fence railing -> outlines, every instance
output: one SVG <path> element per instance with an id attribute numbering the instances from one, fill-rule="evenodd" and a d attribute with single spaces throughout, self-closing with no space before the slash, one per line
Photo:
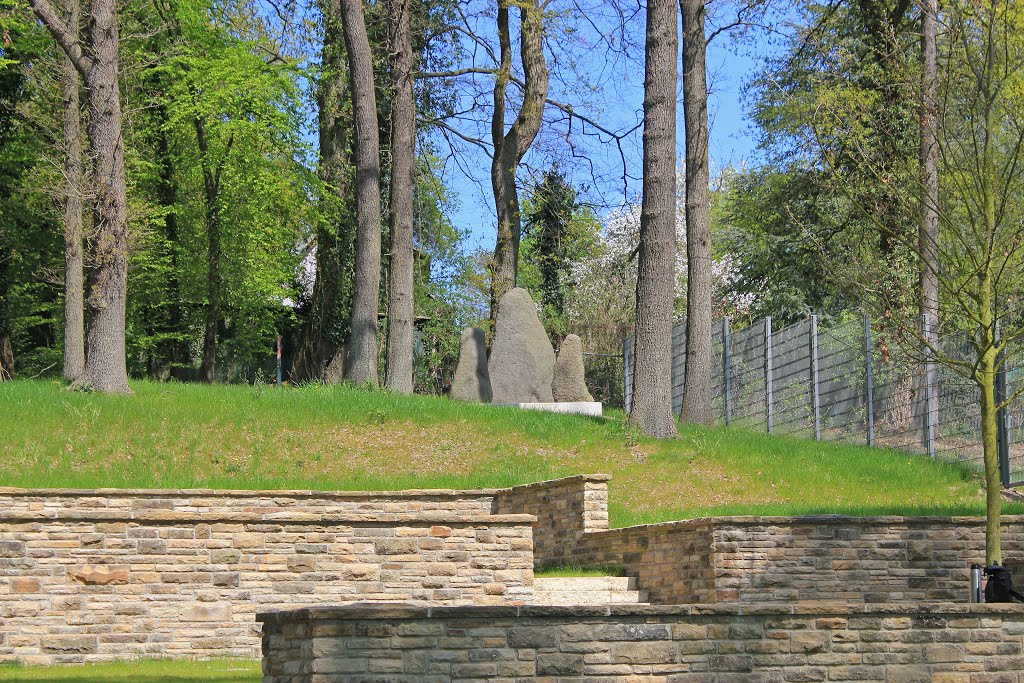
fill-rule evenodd
<path id="1" fill-rule="evenodd" d="M 713 332 L 712 411 L 718 423 L 771 433 L 891 448 L 981 466 L 983 459 L 981 431 L 980 393 L 975 383 L 944 366 L 911 357 L 886 334 L 878 334 L 867 317 L 826 328 L 819 327 L 817 315 L 776 330 L 770 317 L 734 330 L 728 317 L 716 322 Z M 1020 401 L 1000 411 L 997 419 L 1001 476 L 1004 486 L 1024 485 L 1024 435 L 1015 430 L 1024 417 Z M 685 375 L 685 323 L 673 329 L 672 396 L 674 413 L 680 413 Z M 633 376 L 633 338 L 626 338 L 623 347 L 624 400 L 627 413 L 631 407 Z M 997 393 L 1010 396 L 1024 369 L 1006 360 L 997 378 Z M 971 340 L 952 335 L 938 339 L 943 354 L 956 358 L 971 358 Z"/>

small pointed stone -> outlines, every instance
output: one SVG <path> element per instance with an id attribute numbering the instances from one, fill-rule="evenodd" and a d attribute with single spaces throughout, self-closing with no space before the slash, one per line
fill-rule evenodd
<path id="1" fill-rule="evenodd" d="M 555 402 L 593 402 L 593 398 L 587 388 L 585 381 L 585 372 L 581 338 L 571 333 L 563 341 L 560 347 L 556 361 L 552 384 L 552 392 Z"/>
<path id="2" fill-rule="evenodd" d="M 478 328 L 466 328 L 461 335 L 459 359 L 451 389 L 451 398 L 456 400 L 489 403 L 492 398 L 492 390 L 488 371 L 486 341 L 484 331 Z"/>

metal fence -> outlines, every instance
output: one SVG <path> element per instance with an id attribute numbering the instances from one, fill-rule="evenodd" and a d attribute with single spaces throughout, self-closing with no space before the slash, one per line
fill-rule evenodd
<path id="1" fill-rule="evenodd" d="M 974 383 L 946 367 L 913 359 L 884 335 L 874 334 L 869 317 L 821 329 L 815 315 L 787 327 L 774 329 L 770 317 L 734 331 L 728 317 L 716 323 L 713 333 L 712 408 L 715 420 L 722 424 L 786 435 L 891 448 L 981 466 L 983 460 L 979 390 Z M 1019 400 L 998 413 L 998 429 L 1001 479 L 1006 486 L 1024 485 L 1024 432 L 1015 428 L 1024 424 L 1024 408 Z M 685 323 L 673 328 L 673 411 L 680 413 L 685 372 Z M 1024 374 L 1024 364 L 1016 365 L 1007 360 L 997 379 L 997 395 L 1008 396 Z M 633 338 L 626 338 L 623 349 L 624 406 L 630 410 L 633 376 Z M 967 359 L 973 352 L 968 339 L 951 335 L 938 340 L 945 355 Z"/>

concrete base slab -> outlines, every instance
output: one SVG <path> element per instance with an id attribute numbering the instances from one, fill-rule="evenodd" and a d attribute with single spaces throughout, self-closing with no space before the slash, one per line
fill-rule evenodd
<path id="1" fill-rule="evenodd" d="M 514 404 L 523 409 L 530 410 L 546 411 L 550 412 L 568 414 L 576 414 L 599 417 L 603 416 L 603 404 L 600 402 L 544 402 L 542 403 L 522 403 Z"/>

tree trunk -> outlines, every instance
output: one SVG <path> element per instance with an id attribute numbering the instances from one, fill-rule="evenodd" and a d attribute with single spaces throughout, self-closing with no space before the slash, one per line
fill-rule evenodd
<path id="1" fill-rule="evenodd" d="M 65 263 L 64 282 L 64 344 L 63 377 L 72 381 L 79 379 L 85 370 L 84 281 L 82 236 L 83 222 L 83 144 L 81 127 L 80 76 L 74 65 L 66 55 L 61 56 L 61 87 L 63 106 L 63 120 L 65 161 L 64 246 Z M 80 8 L 78 0 L 65 0 L 69 30 L 78 33 L 80 21 Z"/>
<path id="2" fill-rule="evenodd" d="M 0 330 L 0 382 L 14 379 L 15 375 L 14 356 L 13 350 L 9 334 L 4 330 Z"/>
<path id="3" fill-rule="evenodd" d="M 126 186 L 119 83 L 119 38 L 115 0 L 94 0 L 91 5 L 87 36 L 88 50 L 84 52 L 75 32 L 71 32 L 47 0 L 30 0 L 34 12 L 43 22 L 82 75 L 86 87 L 89 116 L 88 132 L 93 159 L 92 182 L 96 197 L 93 209 L 95 237 L 95 246 L 85 300 L 87 309 L 86 354 L 85 370 L 80 381 L 96 390 L 108 393 L 131 393 L 127 378 L 125 347 L 125 326 L 128 244 Z"/>
<path id="4" fill-rule="evenodd" d="M 207 264 L 207 299 L 202 364 L 202 374 L 204 382 L 212 384 L 215 380 L 217 341 L 217 333 L 220 316 L 221 276 L 221 243 L 219 195 L 219 187 L 221 164 L 215 171 L 211 166 L 209 156 L 209 146 L 204 121 L 198 117 L 195 121 L 198 148 L 201 154 L 205 197 L 205 221 L 208 241 Z"/>
<path id="5" fill-rule="evenodd" d="M 9 259 L 0 257 L 0 382 L 14 379 L 14 355 L 11 340 L 11 315 L 9 299 L 8 295 L 12 278 L 9 275 Z M 2 241 L 0 245 L 5 245 Z"/>
<path id="6" fill-rule="evenodd" d="M 491 169 L 491 178 L 498 223 L 496 244 L 491 267 L 491 321 L 495 319 L 496 304 L 505 293 L 516 286 L 521 226 L 520 206 L 515 180 L 518 166 L 539 132 L 548 90 L 548 71 L 543 50 L 543 35 L 542 12 L 536 0 L 519 3 L 521 30 L 520 48 L 525 84 L 523 104 L 510 129 L 505 133 L 506 90 L 511 74 L 511 41 L 509 23 L 509 0 L 499 0 L 497 20 L 501 61 L 495 83 L 491 131 L 494 150 Z"/>
<path id="7" fill-rule="evenodd" d="M 83 378 L 94 389 L 109 393 L 131 393 L 127 378 L 125 338 L 128 248 L 126 185 L 119 79 L 119 39 L 115 0 L 93 0 L 89 28 L 92 64 L 85 77 L 89 115 L 88 131 L 93 158 L 92 186 L 96 194 L 94 209 L 95 253 L 88 283 L 87 307 L 86 362 Z"/>
<path id="8" fill-rule="evenodd" d="M 683 73 L 686 164 L 685 168 L 687 257 L 687 303 L 685 369 L 681 416 L 684 422 L 707 424 L 711 423 L 712 312 L 713 285 L 711 253 L 707 94 L 705 50 L 706 46 L 704 0 L 680 0 L 683 32 Z"/>
<path id="9" fill-rule="evenodd" d="M 981 356 L 975 375 L 981 394 L 981 417 L 983 456 L 986 490 L 986 565 L 1001 564 L 1000 522 L 1001 512 L 1001 486 L 997 440 L 997 406 L 995 392 L 995 375 L 997 354 L 992 295 L 992 277 L 990 271 L 986 268 L 980 279 L 979 327 Z"/>
<path id="10" fill-rule="evenodd" d="M 629 423 L 638 427 L 650 436 L 667 437 L 676 434 L 676 425 L 672 409 L 672 320 L 674 285 L 675 239 L 675 201 L 676 97 L 678 38 L 675 0 L 647 0 L 646 73 L 644 89 L 643 186 L 637 281 L 633 393 Z"/>
<path id="11" fill-rule="evenodd" d="M 320 81 L 317 88 L 319 149 L 320 155 L 318 172 L 325 187 L 323 213 L 324 219 L 316 228 L 316 270 L 309 315 L 290 373 L 291 383 L 298 383 L 322 379 L 328 364 L 338 351 L 347 333 L 350 308 L 353 233 L 347 204 L 351 193 L 348 129 L 352 122 L 346 111 L 348 73 L 341 24 L 340 0 L 323 0 L 321 4 L 324 26 L 324 42 L 322 50 Z"/>
<path id="12" fill-rule="evenodd" d="M 920 217 L 918 246 L 919 266 L 919 295 L 921 320 L 925 314 L 932 323 L 924 333 L 926 342 L 934 346 L 938 338 L 938 272 L 939 267 L 938 246 L 939 215 L 938 211 L 939 191 L 938 164 L 939 160 L 938 131 L 938 105 L 937 96 L 938 74 L 937 39 L 938 11 L 937 0 L 921 0 L 922 22 L 922 103 L 920 123 L 920 145 L 919 168 L 921 180 Z M 938 400 L 924 406 L 932 405 L 931 424 L 938 424 Z M 928 390 L 924 384 L 921 391 Z"/>
<path id="13" fill-rule="evenodd" d="M 378 385 L 377 348 L 377 324 L 380 281 L 381 240 L 380 227 L 380 183 L 379 138 L 372 59 L 361 0 L 341 0 L 341 8 L 352 96 L 355 134 L 356 200 L 357 226 L 355 256 L 355 284 L 352 305 L 350 338 L 346 349 L 345 378 L 356 383 Z"/>
<path id="14" fill-rule="evenodd" d="M 390 241 L 387 336 L 387 389 L 408 394 L 413 392 L 414 287 L 413 272 L 413 210 L 415 142 L 415 110 L 412 73 L 413 61 L 410 21 L 410 0 L 390 0 L 388 6 L 393 96 L 392 111 L 392 163 L 389 205 Z"/>
<path id="15" fill-rule="evenodd" d="M 993 108 L 994 99 L 986 91 L 984 116 L 985 134 L 981 150 L 983 155 L 978 169 L 984 198 L 985 258 L 978 272 L 978 308 L 980 361 L 975 374 L 980 379 L 982 435 L 986 490 L 986 565 L 1001 564 L 1000 526 L 1001 522 L 1001 483 L 999 472 L 996 419 L 997 407 L 994 388 L 997 353 L 997 343 L 995 307 L 997 302 L 996 288 L 993 273 L 993 250 L 999 225 L 997 216 L 996 195 L 995 129 L 1003 124 Z M 994 64 L 993 50 L 994 44 L 991 40 L 988 44 L 987 66 Z"/>
<path id="16" fill-rule="evenodd" d="M 986 492 L 986 565 L 1001 564 L 1000 526 L 1001 522 L 1001 484 L 999 472 L 999 461 L 997 443 L 997 409 L 994 391 L 994 365 L 995 355 L 994 350 L 986 355 L 978 371 L 980 375 L 982 436 Z"/>

